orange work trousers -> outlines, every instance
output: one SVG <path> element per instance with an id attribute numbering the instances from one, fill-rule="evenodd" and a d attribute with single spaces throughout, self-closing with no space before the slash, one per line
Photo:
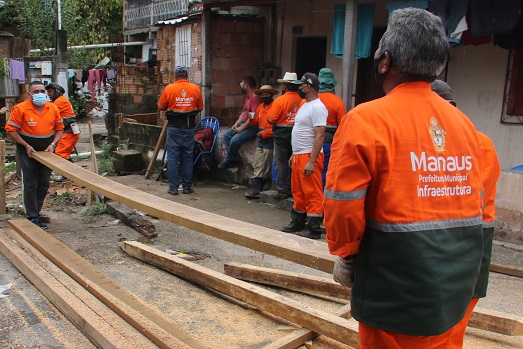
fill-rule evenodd
<path id="1" fill-rule="evenodd" d="M 462 349 L 465 331 L 467 325 L 473 310 L 479 298 L 472 298 L 464 318 L 450 329 L 442 334 L 434 336 L 414 336 L 395 333 L 382 330 L 360 323 L 359 324 L 359 336 L 360 342 L 359 349 Z"/>
<path id="2" fill-rule="evenodd" d="M 65 159 L 69 159 L 71 156 L 70 154 L 76 145 L 80 136 L 80 134 L 74 134 L 69 132 L 63 134 L 57 146 L 56 145 L 55 154 L 56 154 Z"/>
<path id="3" fill-rule="evenodd" d="M 310 158 L 310 153 L 293 155 L 292 171 L 291 176 L 291 188 L 294 201 L 294 209 L 298 212 L 306 212 L 307 215 L 320 216 L 323 214 L 323 190 L 321 174 L 322 174 L 324 157 L 323 153 L 319 154 L 316 160 L 313 174 L 309 176 L 304 174 L 304 168 Z"/>

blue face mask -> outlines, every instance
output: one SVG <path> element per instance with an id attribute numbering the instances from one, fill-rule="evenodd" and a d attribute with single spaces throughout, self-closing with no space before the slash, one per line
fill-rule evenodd
<path id="1" fill-rule="evenodd" d="M 33 103 L 39 106 L 42 106 L 47 100 L 47 95 L 43 93 L 36 93 L 38 94 L 33 94 L 32 97 Z"/>

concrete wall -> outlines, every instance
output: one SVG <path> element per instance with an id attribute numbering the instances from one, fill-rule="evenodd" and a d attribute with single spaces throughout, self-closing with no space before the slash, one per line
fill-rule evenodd
<path id="1" fill-rule="evenodd" d="M 502 168 L 507 169 L 523 163 L 523 125 L 508 125 L 500 123 L 502 112 L 509 50 L 507 50 L 487 44 L 478 46 L 469 45 L 452 49 L 450 59 L 448 71 L 448 83 L 452 86 L 458 107 L 470 118 L 478 129 L 489 136 L 493 140 Z"/>
<path id="2" fill-rule="evenodd" d="M 517 244 L 523 244 L 523 173 L 512 171 L 502 171 L 500 178 L 497 184 L 495 239 L 505 241 Z"/>

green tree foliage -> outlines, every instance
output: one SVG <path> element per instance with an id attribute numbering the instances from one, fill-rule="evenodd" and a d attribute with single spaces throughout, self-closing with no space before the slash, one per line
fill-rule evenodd
<path id="1" fill-rule="evenodd" d="M 61 9 L 62 29 L 68 32 L 68 46 L 86 45 L 102 43 L 120 42 L 123 40 L 122 31 L 123 26 L 122 22 L 123 0 L 60 0 Z M 31 48 L 44 50 L 55 47 L 57 20 L 56 2 L 52 0 L 6 0 L 4 10 L 0 15 L 0 21 L 18 23 L 21 31 L 27 38 L 31 39 Z M 81 61 L 96 61 L 107 54 L 106 50 L 82 50 L 69 51 L 69 58 L 70 62 Z M 43 51 L 37 55 L 51 55 L 55 51 Z"/>

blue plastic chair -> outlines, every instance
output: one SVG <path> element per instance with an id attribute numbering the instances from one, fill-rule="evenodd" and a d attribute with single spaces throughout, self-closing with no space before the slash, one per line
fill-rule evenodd
<path id="1" fill-rule="evenodd" d="M 217 141 L 220 128 L 220 124 L 217 118 L 212 116 L 208 116 L 200 120 L 195 127 L 195 131 L 208 127 L 212 128 L 213 135 L 213 139 L 211 147 L 209 149 L 200 151 L 200 153 L 194 158 L 193 165 L 193 178 L 196 179 L 197 175 L 200 173 L 202 165 L 212 156 L 216 142 Z"/>

